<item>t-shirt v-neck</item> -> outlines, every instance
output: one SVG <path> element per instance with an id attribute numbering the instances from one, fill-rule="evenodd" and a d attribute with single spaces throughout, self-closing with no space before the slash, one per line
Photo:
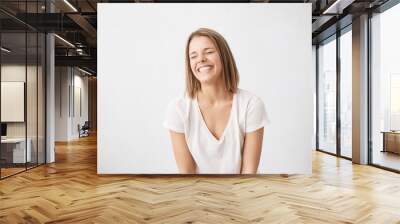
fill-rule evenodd
<path id="1" fill-rule="evenodd" d="M 231 121 L 233 116 L 234 109 L 236 102 L 235 104 L 236 98 L 236 94 L 233 94 L 233 96 L 230 110 L 228 119 L 226 123 L 223 131 L 220 137 L 218 138 L 213 134 L 207 124 L 201 111 L 201 109 L 197 99 L 194 100 L 195 108 L 196 106 L 201 119 L 201 123 L 202 123 L 205 129 L 207 129 L 209 136 L 212 140 L 218 143 L 220 143 L 224 140 L 225 136 L 225 132 L 230 128 Z"/>
<path id="2" fill-rule="evenodd" d="M 188 148 L 196 164 L 196 173 L 205 174 L 237 174 L 241 172 L 242 153 L 245 134 L 256 130 L 263 127 L 267 124 L 267 117 L 263 102 L 255 95 L 245 90 L 239 89 L 234 95 L 229 119 L 224 131 L 219 140 L 217 140 L 207 127 L 202 115 L 196 99 L 193 99 L 187 96 L 181 97 L 171 101 L 168 107 L 164 123 L 164 127 L 172 131 L 184 134 Z"/>

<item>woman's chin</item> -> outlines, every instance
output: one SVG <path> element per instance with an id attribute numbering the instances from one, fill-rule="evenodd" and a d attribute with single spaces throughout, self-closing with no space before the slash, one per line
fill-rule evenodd
<path id="1" fill-rule="evenodd" d="M 199 81 L 201 82 L 200 83 L 203 85 L 210 85 L 216 83 L 214 79 L 204 79 Z"/>
<path id="2" fill-rule="evenodd" d="M 210 84 L 215 82 L 215 78 L 211 75 L 203 74 L 205 75 L 200 75 L 197 79 L 199 80 L 201 84 Z"/>

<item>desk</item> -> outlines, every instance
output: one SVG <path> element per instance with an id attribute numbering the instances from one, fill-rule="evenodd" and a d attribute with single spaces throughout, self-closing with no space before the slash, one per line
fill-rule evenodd
<path id="1" fill-rule="evenodd" d="M 381 152 L 390 152 L 400 154 L 400 132 L 397 132 L 388 131 L 384 132 L 380 132 L 383 133 L 383 151 Z"/>
<path id="2" fill-rule="evenodd" d="M 27 139 L 28 144 L 27 145 L 26 155 L 25 152 L 25 138 L 8 138 L 4 139 L 1 139 L 2 150 L 1 154 L 2 158 L 6 160 L 6 163 L 20 163 L 31 162 L 31 146 L 32 142 L 30 138 Z"/>

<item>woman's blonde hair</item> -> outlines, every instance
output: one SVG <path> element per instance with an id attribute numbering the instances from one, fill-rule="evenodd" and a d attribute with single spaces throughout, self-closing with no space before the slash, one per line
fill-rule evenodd
<path id="1" fill-rule="evenodd" d="M 238 88 L 239 76 L 235 61 L 232 53 L 227 42 L 222 35 L 215 31 L 211 29 L 205 28 L 201 28 L 191 33 L 187 41 L 186 46 L 185 64 L 186 76 L 186 92 L 190 98 L 194 98 L 199 90 L 201 90 L 201 85 L 199 81 L 194 75 L 191 69 L 190 63 L 189 52 L 189 45 L 191 41 L 194 37 L 204 36 L 209 38 L 213 43 L 216 47 L 219 53 L 222 65 L 222 77 L 224 81 L 226 90 L 232 93 L 236 93 Z"/>

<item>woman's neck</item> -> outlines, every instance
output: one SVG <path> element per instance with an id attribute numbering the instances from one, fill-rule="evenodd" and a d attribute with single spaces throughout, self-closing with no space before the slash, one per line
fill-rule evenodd
<path id="1" fill-rule="evenodd" d="M 228 91 L 226 89 L 223 85 L 202 85 L 201 89 L 197 94 L 197 100 L 202 103 L 200 104 L 207 105 L 217 105 L 221 103 L 226 103 L 227 101 L 231 101 L 233 97 L 233 94 L 232 94 Z"/>

